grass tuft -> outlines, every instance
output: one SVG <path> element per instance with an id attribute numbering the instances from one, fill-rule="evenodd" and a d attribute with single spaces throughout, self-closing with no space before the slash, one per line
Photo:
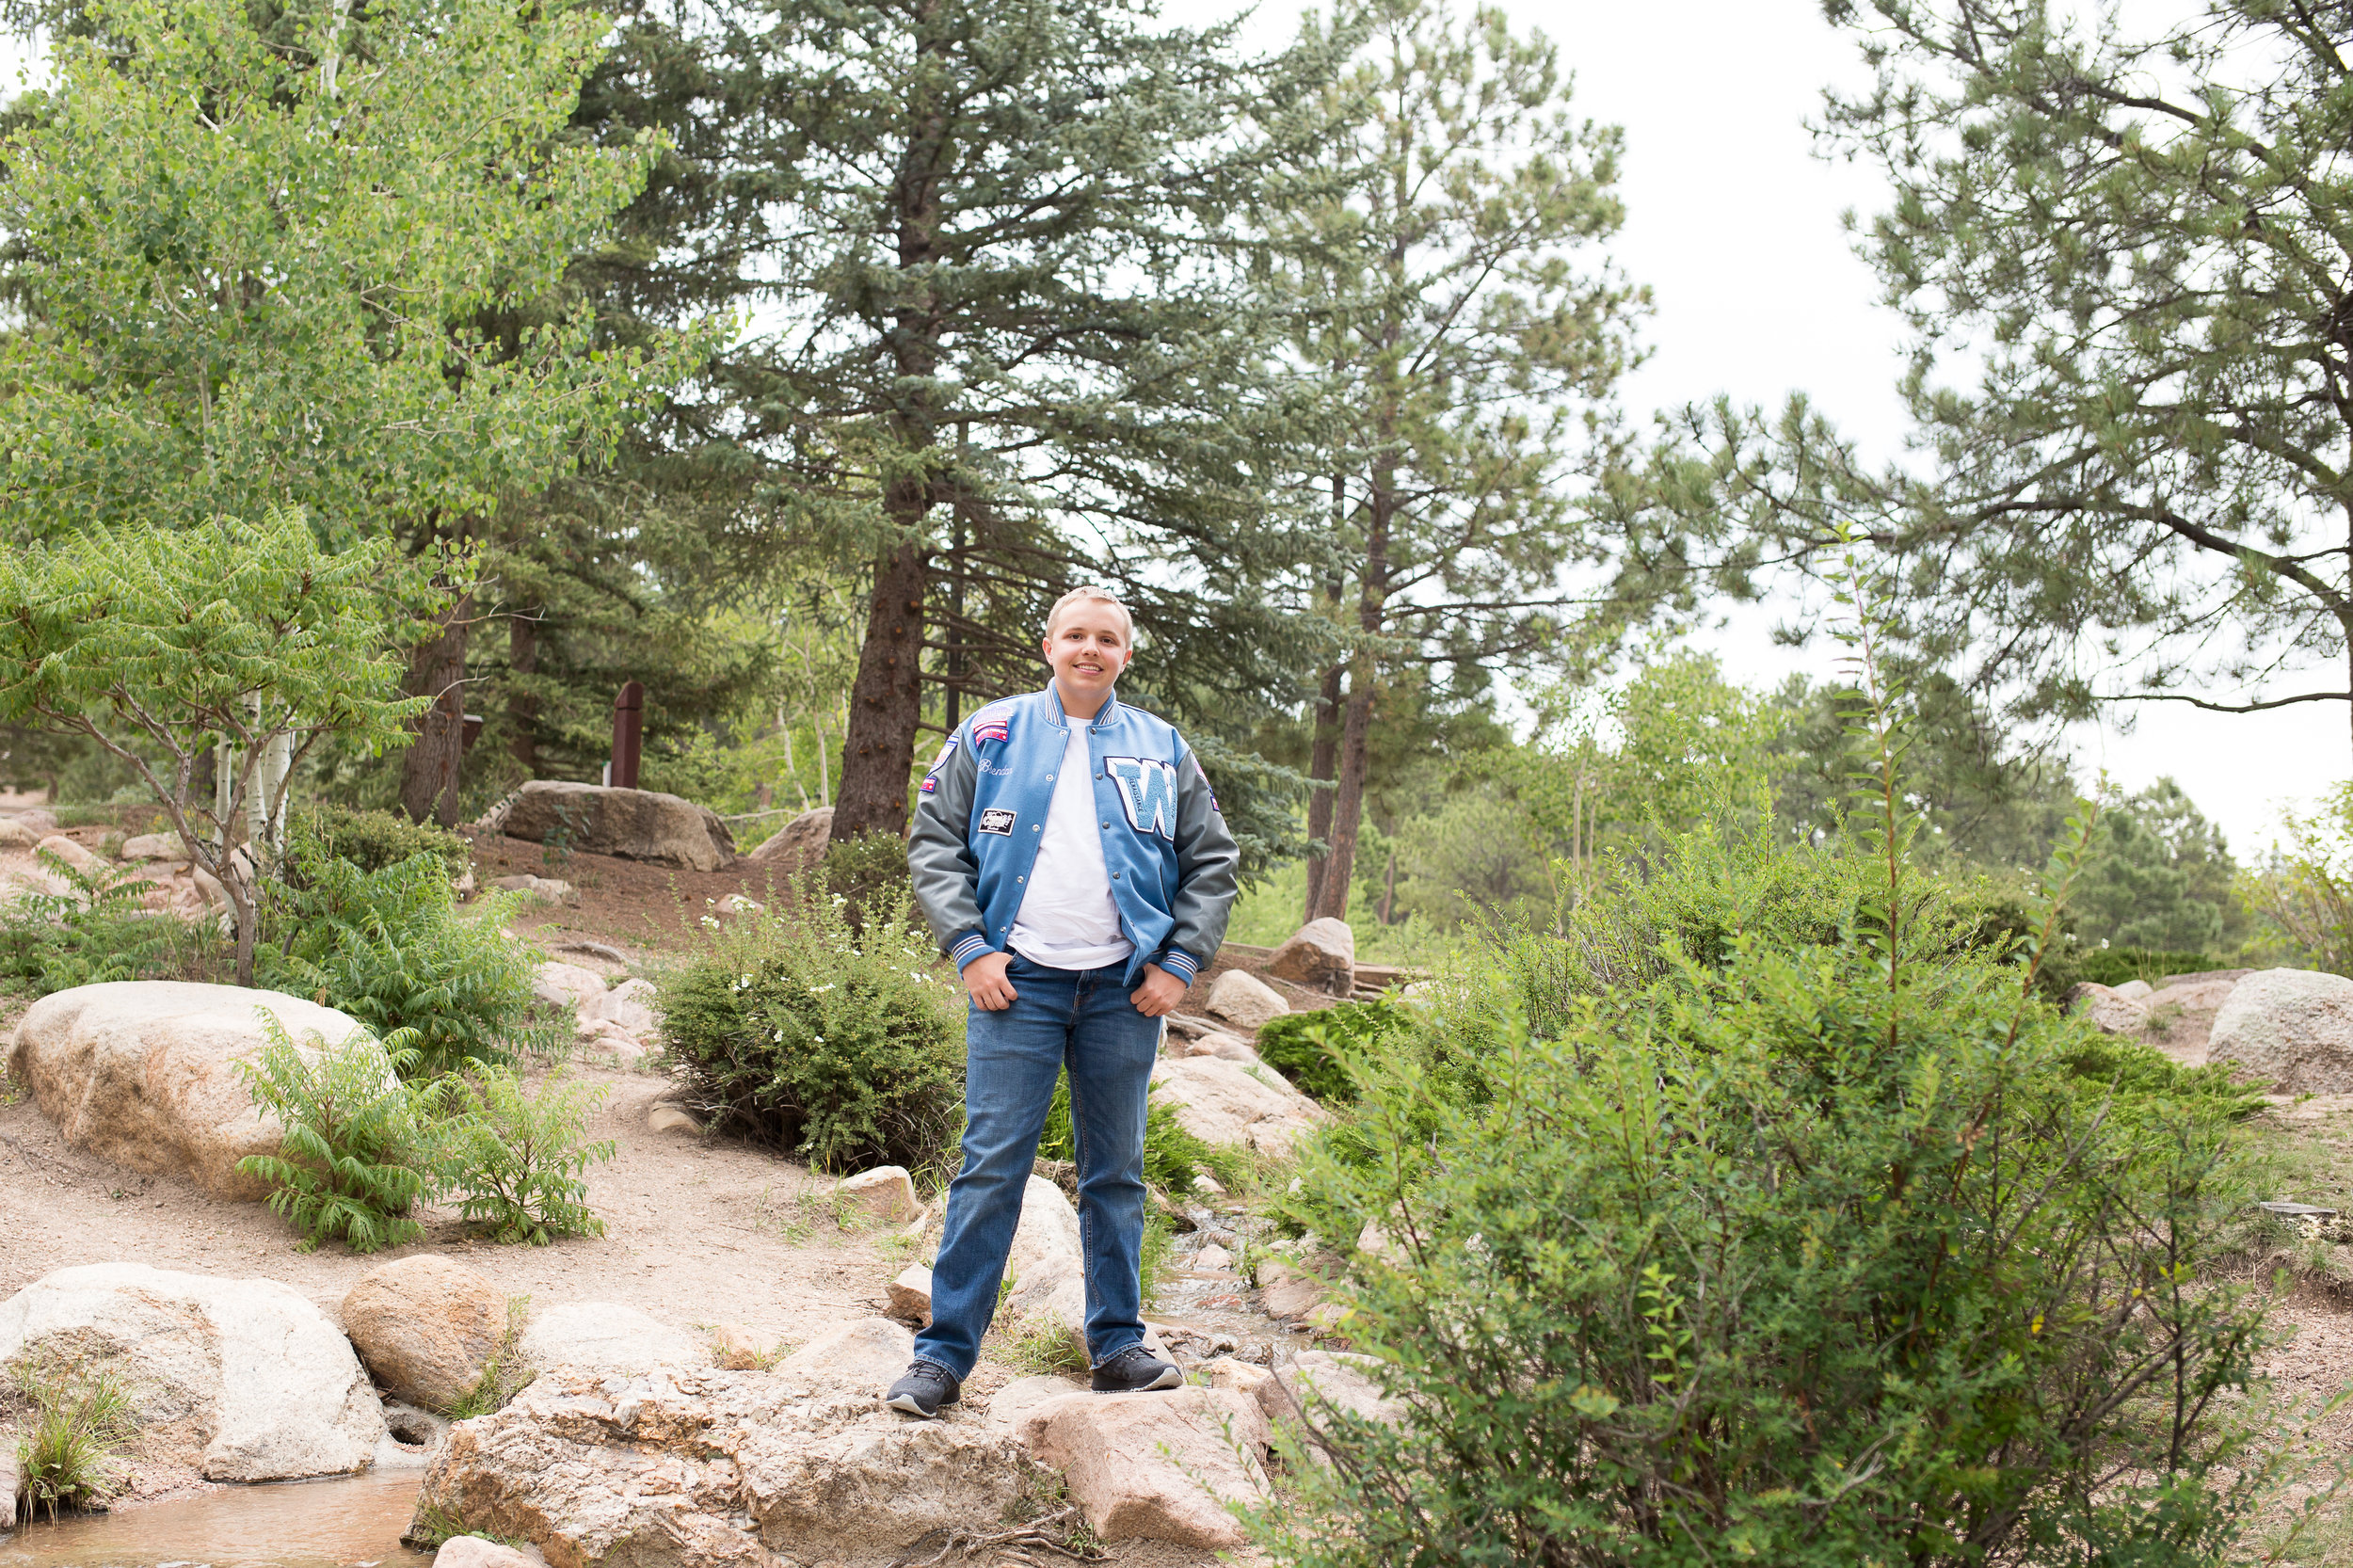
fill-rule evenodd
<path id="1" fill-rule="evenodd" d="M 79 1367 L 40 1361 L 12 1368 L 9 1375 L 17 1390 L 32 1404 L 34 1413 L 29 1431 L 19 1442 L 17 1455 L 19 1476 L 11 1517 L 28 1522 L 43 1511 L 53 1522 L 61 1511 L 84 1509 L 102 1503 L 120 1488 L 115 1455 L 137 1432 L 130 1398 L 120 1378 L 109 1372 L 86 1372 Z"/>

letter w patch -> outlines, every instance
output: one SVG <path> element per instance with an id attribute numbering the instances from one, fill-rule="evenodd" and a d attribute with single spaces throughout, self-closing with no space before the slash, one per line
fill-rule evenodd
<path id="1" fill-rule="evenodd" d="M 1173 841 L 1176 816 L 1176 775 L 1173 764 L 1156 759 L 1107 757 L 1104 760 L 1107 773 L 1116 782 L 1128 820 L 1138 834 L 1156 835 Z"/>

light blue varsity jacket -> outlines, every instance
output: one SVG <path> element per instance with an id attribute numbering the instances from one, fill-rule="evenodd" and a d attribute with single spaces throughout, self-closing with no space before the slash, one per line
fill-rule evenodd
<path id="1" fill-rule="evenodd" d="M 984 952 L 1004 949 L 1033 868 L 1071 722 L 1051 684 L 1045 691 L 989 703 L 952 734 L 922 781 L 907 855 L 915 894 L 936 938 L 960 969 Z M 1122 932 L 1135 949 L 1126 978 L 1135 984 L 1145 963 L 1155 963 L 1189 984 L 1220 946 L 1237 888 L 1240 856 L 1196 757 L 1174 727 L 1151 713 L 1121 704 L 1114 693 L 1086 728 L 1096 808 Z"/>

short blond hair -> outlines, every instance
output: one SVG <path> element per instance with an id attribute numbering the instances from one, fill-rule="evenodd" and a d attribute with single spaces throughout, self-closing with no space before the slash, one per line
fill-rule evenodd
<path id="1" fill-rule="evenodd" d="M 1050 639 L 1063 611 L 1071 605 L 1084 601 L 1106 603 L 1115 610 L 1122 624 L 1124 643 L 1131 648 L 1135 643 L 1132 617 L 1127 606 L 1109 589 L 1097 586 L 1086 586 L 1072 590 L 1057 600 L 1049 611 L 1045 634 Z"/>

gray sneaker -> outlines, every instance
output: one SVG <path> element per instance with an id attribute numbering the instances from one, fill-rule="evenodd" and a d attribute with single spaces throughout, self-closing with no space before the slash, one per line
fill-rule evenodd
<path id="1" fill-rule="evenodd" d="M 890 1386 L 884 1398 L 885 1407 L 927 1418 L 936 1417 L 941 1407 L 960 1400 L 960 1383 L 944 1368 L 932 1362 L 919 1359 L 913 1362 L 905 1373 Z"/>
<path id="2" fill-rule="evenodd" d="M 1180 1386 L 1184 1376 L 1176 1366 L 1157 1356 L 1139 1343 L 1118 1352 L 1092 1371 L 1093 1392 L 1111 1393 L 1163 1390 Z"/>

